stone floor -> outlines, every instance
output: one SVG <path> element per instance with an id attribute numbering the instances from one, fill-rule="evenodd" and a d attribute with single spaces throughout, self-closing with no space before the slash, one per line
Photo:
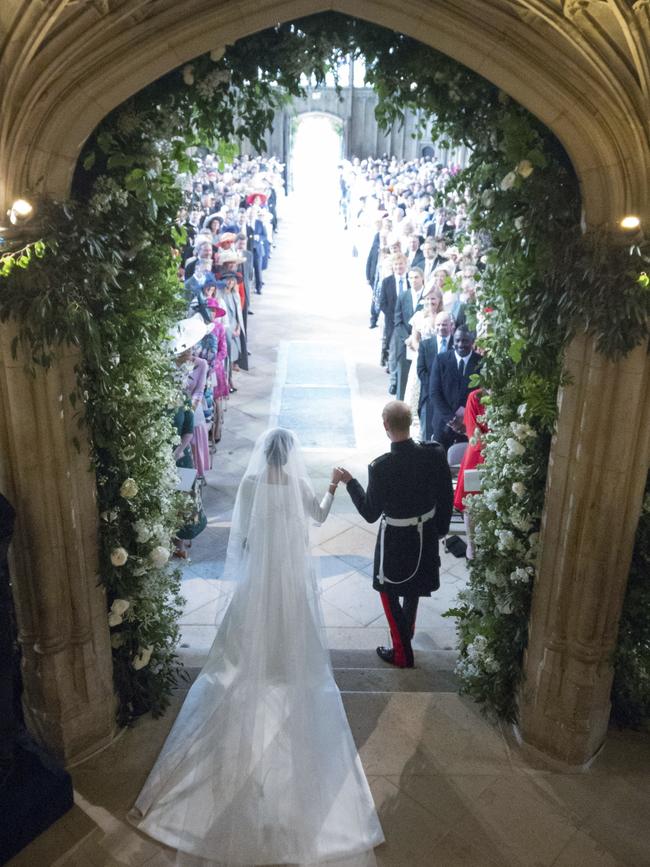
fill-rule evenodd
<path id="1" fill-rule="evenodd" d="M 355 514 L 344 490 L 339 491 L 329 520 L 314 532 L 314 555 L 320 564 L 325 616 L 336 677 L 385 832 L 386 843 L 376 850 L 379 867 L 609 867 L 650 865 L 650 740 L 642 734 L 613 731 L 589 770 L 579 774 L 554 772 L 526 761 L 508 730 L 485 721 L 476 705 L 455 693 L 453 624 L 440 616 L 466 578 L 462 562 L 445 555 L 441 591 L 422 605 L 416 639 L 418 669 L 400 673 L 375 662 L 373 647 L 387 637 L 368 571 L 374 531 Z M 350 259 L 350 241 L 334 226 L 306 226 L 295 209 L 286 213 L 263 295 L 256 299 L 250 328 L 252 371 L 238 375 L 238 390 L 228 408 L 226 427 L 206 494 L 210 525 L 192 547 L 192 562 L 184 569 L 183 655 L 192 677 L 204 658 L 228 599 L 220 578 L 232 504 L 252 442 L 278 411 L 277 344 L 314 337 L 338 346 L 348 363 L 357 449 L 309 451 L 309 464 L 317 489 L 324 490 L 330 465 L 341 462 L 365 480 L 365 463 L 387 447 L 379 419 L 385 396 L 385 375 L 377 366 L 379 332 L 367 330 L 368 293 L 361 277 L 363 259 Z M 188 686 L 177 689 L 170 709 L 163 719 L 142 718 L 107 749 L 71 770 L 75 789 L 75 807 L 9 863 L 13 867 L 161 867 L 174 864 L 171 852 L 133 830 L 124 819 L 149 771 L 182 702 Z"/>

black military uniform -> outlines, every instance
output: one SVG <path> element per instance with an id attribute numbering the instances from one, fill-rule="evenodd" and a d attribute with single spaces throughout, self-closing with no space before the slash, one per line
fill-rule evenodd
<path id="1" fill-rule="evenodd" d="M 379 656 L 401 667 L 413 667 L 413 656 L 411 645 L 419 596 L 428 596 L 439 587 L 439 538 L 448 532 L 453 506 L 453 493 L 450 471 L 444 449 L 437 443 L 417 444 L 411 438 L 391 444 L 391 451 L 371 462 L 368 472 L 368 487 L 366 492 L 356 479 L 351 479 L 347 487 L 356 508 L 370 524 L 381 518 L 374 559 L 373 586 L 380 594 L 389 624 L 393 641 L 393 659 L 378 650 Z M 403 607 L 399 601 L 400 597 L 405 598 Z"/>

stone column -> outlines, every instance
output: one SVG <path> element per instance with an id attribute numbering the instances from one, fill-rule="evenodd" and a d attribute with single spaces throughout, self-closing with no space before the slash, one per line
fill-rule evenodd
<path id="1" fill-rule="evenodd" d="M 650 455 L 650 368 L 645 345 L 617 363 L 609 362 L 596 352 L 593 340 L 581 335 L 568 348 L 566 364 L 573 383 L 561 390 L 558 428 L 551 451 L 542 529 L 538 578 L 534 592 L 520 703 L 520 725 L 524 743 L 565 764 L 577 766 L 589 760 L 603 743 L 608 725 L 613 670 L 611 665 Z"/>
<path id="2" fill-rule="evenodd" d="M 77 351 L 62 348 L 56 363 L 47 371 L 38 367 L 34 376 L 25 372 L 23 358 L 12 359 L 10 347 L 14 331 L 7 323 L 0 327 L 0 486 L 18 513 L 10 563 L 23 658 L 24 708 L 27 723 L 34 736 L 67 763 L 84 757 L 110 741 L 115 731 L 115 700 L 105 594 L 98 577 L 97 508 L 86 434 L 67 396 L 74 390 Z"/>

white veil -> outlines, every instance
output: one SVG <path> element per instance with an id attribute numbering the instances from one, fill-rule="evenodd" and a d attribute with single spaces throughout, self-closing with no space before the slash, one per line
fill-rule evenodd
<path id="1" fill-rule="evenodd" d="M 236 498 L 226 564 L 226 579 L 235 582 L 234 596 L 218 631 L 207 662 L 193 686 L 135 806 L 134 822 L 145 832 L 178 850 L 173 863 L 180 867 L 239 867 L 262 864 L 318 865 L 364 867 L 375 864 L 373 850 L 384 838 L 331 669 L 315 578 L 311 564 L 308 529 L 310 517 L 319 508 L 294 433 L 277 427 L 259 437 Z"/>

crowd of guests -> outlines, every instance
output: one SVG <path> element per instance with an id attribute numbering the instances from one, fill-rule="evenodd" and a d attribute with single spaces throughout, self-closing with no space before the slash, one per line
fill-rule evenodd
<path id="1" fill-rule="evenodd" d="M 371 226 L 374 232 L 367 257 L 365 273 L 369 288 L 369 328 L 380 328 L 379 361 L 388 374 L 387 392 L 411 406 L 414 439 L 439 442 L 448 450 L 457 443 L 467 443 L 477 427 L 477 419 L 482 413 L 479 394 L 472 397 L 471 376 L 480 370 L 482 356 L 474 349 L 476 331 L 486 326 L 475 306 L 476 294 L 485 265 L 485 251 L 490 239 L 477 236 L 468 229 L 468 201 L 463 190 L 450 182 L 459 168 L 447 168 L 430 159 L 403 161 L 385 159 L 354 160 L 341 170 L 341 194 L 350 227 Z M 481 450 L 473 445 L 463 453 L 454 507 L 464 512 L 464 472 L 482 461 Z"/>
<path id="2" fill-rule="evenodd" d="M 177 466 L 196 471 L 195 493 L 199 492 L 221 436 L 226 401 L 237 391 L 236 374 L 248 368 L 250 337 L 249 317 L 253 316 L 252 299 L 263 292 L 265 271 L 268 265 L 278 224 L 277 203 L 282 190 L 282 167 L 274 158 L 241 158 L 226 166 L 220 165 L 217 157 L 209 153 L 202 156 L 195 154 L 200 167 L 197 174 L 182 179 L 186 201 L 177 220 L 184 231 L 185 243 L 179 254 L 178 274 L 187 302 L 186 318 L 179 325 L 174 340 L 175 354 L 186 402 L 176 413 L 175 424 L 180 440 L 175 452 Z M 188 542 L 201 530 L 200 503 L 195 510 L 196 521 L 178 531 L 175 555 L 186 559 Z"/>

